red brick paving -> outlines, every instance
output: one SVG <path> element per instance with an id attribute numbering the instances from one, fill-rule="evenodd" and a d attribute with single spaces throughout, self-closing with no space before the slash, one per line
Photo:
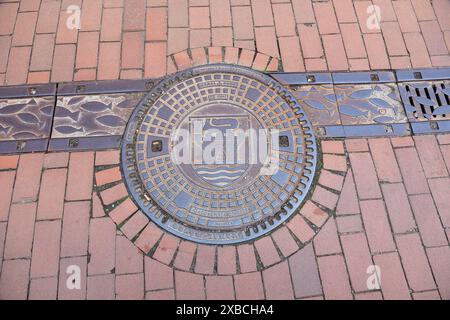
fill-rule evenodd
<path id="1" fill-rule="evenodd" d="M 266 0 L 250 1 L 210 0 L 197 3 L 189 0 L 151 1 L 139 0 L 112 2 L 96 0 L 81 3 L 81 30 L 70 30 L 65 26 L 69 15 L 66 11 L 67 3 L 62 4 L 62 0 L 52 1 L 36 1 L 30 6 L 27 1 L 16 1 L 0 4 L 0 80 L 4 78 L 5 85 L 80 80 L 157 77 L 174 71 L 169 55 L 188 49 L 193 57 L 196 47 L 239 47 L 262 53 L 271 57 L 282 58 L 284 71 L 361 70 L 418 67 L 437 67 L 450 66 L 450 29 L 448 15 L 450 8 L 447 0 L 382 0 L 364 1 L 348 0 L 321 2 L 309 0 L 275 1 Z M 368 5 L 378 5 L 381 13 L 381 22 L 379 28 L 367 29 Z"/>
<path id="2" fill-rule="evenodd" d="M 337 206 L 337 217 L 329 218 L 314 240 L 303 248 L 302 238 L 310 227 L 298 216 L 284 227 L 250 245 L 216 247 L 195 244 L 164 234 L 154 225 L 132 205 L 124 203 L 109 213 L 119 221 L 126 221 L 122 229 L 129 238 L 137 238 L 135 247 L 116 227 L 110 217 L 105 216 L 96 192 L 92 195 L 94 181 L 114 184 L 117 177 L 117 167 L 94 172 L 94 166 L 115 166 L 118 162 L 118 151 L 42 154 L 0 157 L 1 175 L 5 191 L 0 202 L 3 217 L 0 226 L 1 253 L 0 294 L 1 299 L 174 299 L 449 299 L 450 292 L 448 266 L 450 260 L 448 203 L 445 191 L 449 184 L 447 157 L 439 150 L 449 145 L 448 134 L 425 137 L 336 141 L 322 142 L 322 150 L 339 162 L 349 154 L 351 168 L 345 177 L 340 175 L 343 164 L 327 171 L 318 179 L 331 190 L 342 189 Z M 309 202 L 300 213 L 318 225 L 322 224 L 323 206 L 329 203 L 329 194 L 318 194 L 318 203 Z M 79 170 L 90 171 L 90 177 L 68 178 L 67 186 L 79 179 L 83 185 L 74 189 L 58 187 L 74 167 L 76 158 L 85 160 Z M 68 265 L 79 265 L 83 275 L 80 290 L 68 290 L 66 286 Z M 368 267 L 373 264 L 379 265 L 381 272 L 381 288 L 372 290 L 367 287 Z M 424 161 L 439 161 L 441 166 L 425 175 Z M 381 152 L 388 160 L 381 171 L 377 162 Z M 404 175 L 420 169 L 419 188 L 414 181 L 419 178 Z M 157 248 L 152 257 L 144 256 L 138 247 L 148 252 L 157 244 Z M 369 181 L 371 189 L 357 189 L 360 181 Z M 58 200 L 52 203 L 45 196 L 51 192 Z M 434 142 L 431 146 L 420 144 L 425 139 Z M 419 148 L 433 148 L 425 155 Z M 363 164 L 373 166 L 371 170 L 363 170 Z M 23 185 L 27 175 L 32 183 Z M 359 175 L 356 181 L 352 173 L 356 171 Z M 74 196 L 68 200 L 68 191 Z"/>

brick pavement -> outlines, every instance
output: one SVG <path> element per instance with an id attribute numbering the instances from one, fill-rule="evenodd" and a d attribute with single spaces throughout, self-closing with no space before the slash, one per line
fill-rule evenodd
<path id="1" fill-rule="evenodd" d="M 344 0 L 315 1 L 311 0 L 87 0 L 1 0 L 0 5 L 0 85 L 88 80 L 123 79 L 161 76 L 184 67 L 183 61 L 174 59 L 174 55 L 184 51 L 194 63 L 215 62 L 222 53 L 221 47 L 239 48 L 248 64 L 267 67 L 266 56 L 281 60 L 284 71 L 297 71 L 393 69 L 450 66 L 450 25 L 449 21 L 450 4 L 448 0 Z M 80 7 L 81 29 L 68 30 L 66 21 L 73 21 L 67 10 L 71 4 Z M 380 28 L 368 29 L 374 20 L 367 11 L 371 4 L 380 7 Z M 251 53 L 260 52 L 261 58 Z M 278 67 L 273 64 L 270 69 Z"/>
<path id="2" fill-rule="evenodd" d="M 117 167 L 119 151 L 110 151 L 13 155 L 0 157 L 0 258 L 0 299 L 37 299 L 267 299 L 450 299 L 450 214 L 450 203 L 448 195 L 450 188 L 450 134 L 395 138 L 381 138 L 322 141 L 321 146 L 324 162 L 318 182 L 324 191 L 312 194 L 313 201 L 302 209 L 302 213 L 318 225 L 322 210 L 329 206 L 333 215 L 312 241 L 299 239 L 305 232 L 296 232 L 297 221 L 279 229 L 269 236 L 249 244 L 222 247 L 198 245 L 175 238 L 148 223 L 148 219 L 137 214 L 126 220 L 136 209 L 132 203 L 126 201 L 114 208 L 102 205 L 126 196 Z M 79 265 L 82 277 L 81 290 L 68 290 L 66 284 L 68 277 L 67 268 L 71 265 Z M 376 264 L 381 270 L 381 289 L 369 290 L 367 267 Z M 139 248 L 150 253 L 145 256 Z M 118 231 L 113 220 L 121 227 Z"/>

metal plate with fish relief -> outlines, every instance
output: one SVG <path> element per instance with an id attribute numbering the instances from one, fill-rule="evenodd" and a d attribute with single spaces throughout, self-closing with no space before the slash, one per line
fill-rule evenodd
<path id="1" fill-rule="evenodd" d="M 58 97 L 56 106 L 53 126 L 52 139 L 78 137 L 90 137 L 122 135 L 128 120 L 134 108 L 142 98 L 145 93 L 120 93 L 116 94 L 86 95 L 64 96 Z"/>
<path id="2" fill-rule="evenodd" d="M 288 219 L 301 205 L 313 181 L 317 158 L 317 147 L 311 125 L 301 106 L 289 92 L 271 77 L 247 68 L 228 65 L 209 65 L 190 69 L 176 74 L 162 81 L 142 100 L 133 113 L 125 131 L 122 143 L 121 161 L 127 187 L 137 205 L 156 223 L 166 230 L 182 238 L 201 243 L 218 244 L 238 243 L 256 238 L 272 230 Z M 182 128 L 190 141 L 191 134 L 196 138 L 195 124 L 201 124 L 203 130 L 212 129 L 219 135 L 228 129 L 249 130 L 278 130 L 277 143 L 262 140 L 267 145 L 273 145 L 279 155 L 278 166 L 272 172 L 263 171 L 264 163 L 254 162 L 245 157 L 245 161 L 237 163 L 230 161 L 205 164 L 195 156 L 192 162 L 177 162 L 173 156 L 177 145 L 172 134 Z M 234 155 L 248 147 L 248 138 L 241 141 L 242 149 L 234 145 L 230 146 L 222 142 L 225 154 L 230 147 Z M 209 147 L 201 140 L 200 149 L 204 151 Z M 200 142 L 194 139 L 193 149 Z"/>
<path id="3" fill-rule="evenodd" d="M 335 91 L 340 118 L 343 125 L 380 124 L 399 123 L 405 123 L 407 121 L 396 84 L 366 84 L 361 85 L 335 85 Z"/>
<path id="4" fill-rule="evenodd" d="M 37 98 L 23 97 L 25 98 L 11 99 L 0 99 L 0 141 L 24 140 L 49 138 L 54 106 L 54 97 L 35 97 Z"/>

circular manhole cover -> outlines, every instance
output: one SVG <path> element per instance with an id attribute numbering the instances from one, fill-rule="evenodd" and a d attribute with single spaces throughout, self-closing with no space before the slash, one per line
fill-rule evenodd
<path id="1" fill-rule="evenodd" d="M 123 172 L 130 193 L 142 211 L 152 220 L 166 230 L 183 238 L 201 243 L 220 244 L 243 242 L 260 236 L 277 227 L 300 207 L 312 183 L 316 165 L 316 144 L 311 125 L 299 104 L 289 92 L 271 77 L 247 68 L 228 65 L 209 65 L 190 69 L 172 76 L 159 83 L 143 100 L 134 111 L 125 131 L 121 155 Z"/>

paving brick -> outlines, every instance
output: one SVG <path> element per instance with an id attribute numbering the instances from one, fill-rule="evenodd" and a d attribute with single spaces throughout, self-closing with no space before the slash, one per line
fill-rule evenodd
<path id="1" fill-rule="evenodd" d="M 40 2 L 42 1 L 38 0 L 25 0 L 21 2 L 20 5 L 19 11 L 22 12 L 33 11 L 37 11 L 39 10 Z"/>
<path id="2" fill-rule="evenodd" d="M 41 71 L 39 72 L 31 72 L 28 74 L 28 78 L 27 83 L 30 84 L 42 84 L 50 82 L 50 71 Z"/>
<path id="3" fill-rule="evenodd" d="M 339 28 L 334 10 L 332 2 L 313 2 L 313 6 L 320 34 L 328 34 L 339 33 Z"/>
<path id="4" fill-rule="evenodd" d="M 90 207 L 90 201 L 83 201 L 81 202 L 70 202 L 65 204 L 62 228 L 61 245 L 61 257 L 78 256 L 87 255 L 88 246 Z"/>
<path id="5" fill-rule="evenodd" d="M 344 44 L 348 58 L 366 58 L 366 51 L 364 45 L 363 39 L 360 32 L 359 25 L 355 23 L 350 24 L 341 24 L 340 27 Z"/>
<path id="6" fill-rule="evenodd" d="M 121 42 L 106 42 L 104 43 L 100 43 L 99 52 L 98 72 L 98 76 L 97 76 L 99 80 L 110 80 L 119 78 L 120 61 L 121 51 Z"/>
<path id="7" fill-rule="evenodd" d="M 69 169 L 67 182 L 66 199 L 69 200 L 83 200 L 91 198 L 93 183 L 93 176 L 94 154 L 93 152 L 76 152 L 70 154 Z"/>
<path id="8" fill-rule="evenodd" d="M 298 24 L 298 30 L 301 41 L 302 48 L 303 54 L 305 58 L 309 58 L 322 57 L 323 55 L 323 50 L 321 40 L 316 24 Z"/>
<path id="9" fill-rule="evenodd" d="M 412 230 L 416 227 L 411 209 L 409 204 L 407 195 L 404 186 L 400 182 L 395 184 L 383 184 L 382 189 L 386 206 L 388 211 L 389 217 L 394 233 L 405 233 Z"/>
<path id="10" fill-rule="evenodd" d="M 222 55 L 222 48 L 220 47 L 210 47 L 212 48 L 208 48 L 208 57 L 209 63 L 221 63 L 223 58 Z M 241 54 L 238 64 L 240 64 L 243 56 Z M 249 55 L 244 54 L 244 58 L 245 57 Z"/>
<path id="11" fill-rule="evenodd" d="M 297 244 L 287 228 L 286 227 L 282 227 L 278 229 L 273 233 L 272 234 L 272 238 L 276 245 L 280 250 L 284 257 L 288 257 L 289 256 L 298 250 L 299 248 Z"/>
<path id="12" fill-rule="evenodd" d="M 381 192 L 378 183 L 374 165 L 371 157 L 369 153 L 351 153 L 349 156 L 353 171 L 357 189 L 358 193 L 360 199 L 366 199 L 381 198 Z"/>
<path id="13" fill-rule="evenodd" d="M 54 169 L 52 170 L 47 170 L 43 172 L 39 196 L 39 201 L 37 213 L 37 219 L 41 220 L 50 219 L 58 219 L 62 218 L 67 173 L 67 169 Z"/>
<path id="14" fill-rule="evenodd" d="M 3 262 L 2 271 L 0 278 L 0 300 L 23 300 L 27 299 L 28 284 L 29 278 L 30 260 L 7 260 Z"/>
<path id="15" fill-rule="evenodd" d="M 56 33 L 56 43 L 59 44 L 73 44 L 77 42 L 78 33 L 78 29 L 76 28 L 68 28 L 67 25 L 67 20 L 68 22 L 72 13 L 64 11 L 60 11 L 62 12 L 59 12 L 59 16 L 58 29 Z"/>
<path id="16" fill-rule="evenodd" d="M 350 287 L 349 280 L 344 261 L 343 257 L 339 255 L 334 255 L 330 256 L 326 256 L 317 258 L 318 262 L 319 270 L 322 282 L 322 285 L 325 297 L 327 300 L 346 299 L 352 299 L 352 295 Z"/>
<path id="17" fill-rule="evenodd" d="M 350 233 L 359 232 L 363 231 L 362 221 L 360 215 L 348 215 L 346 216 L 338 216 L 336 219 L 337 224 L 339 232 L 340 233 Z"/>
<path id="18" fill-rule="evenodd" d="M 115 285 L 116 291 L 116 300 L 142 300 L 144 296 L 144 276 L 142 272 L 137 274 L 129 274 L 116 276 L 116 281 Z"/>
<path id="19" fill-rule="evenodd" d="M 410 201 L 418 226 L 423 242 L 424 246 L 427 247 L 443 245 L 447 245 L 448 243 L 438 214 L 433 202 L 431 195 L 428 194 L 424 195 L 418 195 L 410 196 Z"/>
<path id="20" fill-rule="evenodd" d="M 99 32 L 80 32 L 78 39 L 77 47 L 76 64 L 76 68 L 93 68 L 97 66 L 98 55 L 99 37 Z"/>
<path id="21" fill-rule="evenodd" d="M 379 25 L 376 19 L 376 15 L 370 7 L 372 6 L 372 1 L 357 1 L 353 3 L 355 8 L 361 30 L 363 34 L 372 33 L 376 33 L 380 32 Z M 380 12 L 381 16 L 384 13 Z"/>
<path id="22" fill-rule="evenodd" d="M 345 153 L 344 149 L 344 145 L 342 141 L 325 140 L 321 142 L 322 153 L 339 154 L 343 154 Z"/>
<path id="23" fill-rule="evenodd" d="M 3 3 L 1 4 L 0 5 L 0 35 L 5 35 L 12 34 L 13 32 L 19 6 L 19 4 L 17 3 Z"/>
<path id="24" fill-rule="evenodd" d="M 311 0 L 293 0 L 292 3 L 296 20 L 299 23 L 315 23 L 315 17 L 313 8 Z"/>
<path id="25" fill-rule="evenodd" d="M 134 215 L 125 222 L 125 225 L 122 226 L 121 230 L 124 235 L 129 239 L 131 240 L 135 238 L 139 233 L 141 231 L 142 231 L 149 221 L 148 217 L 143 213 L 141 211 L 137 211 Z"/>
<path id="26" fill-rule="evenodd" d="M 205 276 L 206 295 L 208 300 L 234 300 L 234 295 L 233 278 L 230 276 Z"/>
<path id="27" fill-rule="evenodd" d="M 425 43 L 421 34 L 419 33 L 404 33 L 404 38 L 408 51 L 410 54 L 411 63 L 414 68 L 422 68 L 431 67 L 431 63 Z"/>
<path id="28" fill-rule="evenodd" d="M 358 233 L 340 236 L 341 240 L 346 262 L 347 265 L 352 286 L 355 291 L 359 292 L 367 290 L 367 279 L 368 277 L 367 270 L 369 266 L 373 265 L 366 238 L 364 233 Z"/>
<path id="29" fill-rule="evenodd" d="M 189 17 L 190 27 L 191 29 L 195 29 L 210 28 L 210 23 L 209 8 L 207 7 L 190 7 L 189 10 Z"/>
<path id="30" fill-rule="evenodd" d="M 441 151 L 447 166 L 447 168 L 450 172 L 450 146 L 448 145 L 445 145 L 441 146 Z"/>
<path id="31" fill-rule="evenodd" d="M 417 152 L 414 148 L 403 148 L 397 149 L 395 151 L 397 158 L 398 163 L 401 171 L 404 183 L 408 194 L 428 193 L 429 191 L 423 169 L 422 169 Z"/>
<path id="32" fill-rule="evenodd" d="M 425 176 L 428 178 L 440 177 L 444 177 L 448 176 L 448 172 L 441 154 L 437 141 L 435 137 L 431 135 L 425 136 L 416 136 L 414 137 L 416 148 L 424 170 Z"/>
<path id="33" fill-rule="evenodd" d="M 8 221 L 8 216 L 13 190 L 15 175 L 15 171 L 7 171 L 5 172 L 0 172 L 0 184 L 2 187 L 2 191 L 0 194 L 0 221 Z"/>
<path id="34" fill-rule="evenodd" d="M 168 234 L 164 234 L 154 254 L 153 253 L 153 258 L 166 264 L 170 264 L 174 257 L 174 255 L 178 247 L 180 241 L 179 239 Z"/>
<path id="35" fill-rule="evenodd" d="M 112 187 L 101 192 L 101 197 L 105 205 L 111 204 L 118 200 L 122 199 L 128 195 L 127 189 L 123 183 L 119 183 Z M 127 206 L 123 206 L 123 208 L 127 208 L 131 209 L 125 212 L 122 210 L 117 211 L 113 210 L 110 215 L 116 223 L 120 223 L 124 221 L 130 214 L 135 212 L 136 210 L 126 199 L 125 202 L 126 202 Z"/>
<path id="36" fill-rule="evenodd" d="M 414 300 L 441 300 L 439 293 L 437 290 L 433 290 L 431 291 L 421 292 L 417 292 L 412 294 Z"/>
<path id="37" fill-rule="evenodd" d="M 410 234 L 396 236 L 396 240 L 401 259 L 407 280 L 411 289 L 415 291 L 421 291 L 434 289 L 436 288 L 430 267 L 418 234 L 414 233 Z"/>
<path id="38" fill-rule="evenodd" d="M 116 236 L 115 273 L 117 274 L 121 274 L 136 273 L 143 272 L 143 255 L 136 246 L 123 236 Z"/>
<path id="39" fill-rule="evenodd" d="M 148 257 L 144 257 L 145 275 L 145 290 L 157 290 L 162 289 L 173 288 L 174 284 L 173 273 L 173 269 L 155 260 Z"/>
<path id="40" fill-rule="evenodd" d="M 9 217 L 4 250 L 4 260 L 8 259 L 27 258 L 31 257 L 36 209 L 36 203 L 29 203 L 27 204 L 15 204 L 11 206 Z"/>
<path id="41" fill-rule="evenodd" d="M 433 272 L 439 291 L 443 300 L 447 300 L 450 299 L 450 289 L 448 285 L 448 279 L 450 279 L 450 271 L 448 267 L 450 264 L 450 247 L 446 246 L 441 247 L 433 248 L 426 249 L 427 253 Z"/>
<path id="42" fill-rule="evenodd" d="M 110 183 L 121 180 L 122 178 L 121 173 L 119 167 L 114 167 L 112 168 L 111 168 L 96 172 L 95 176 L 96 180 L 96 184 L 97 186 L 101 186 Z"/>
<path id="43" fill-rule="evenodd" d="M 36 33 L 55 33 L 57 29 L 58 20 L 59 14 L 60 2 L 54 1 L 43 1 L 40 6 L 38 19 L 36 29 Z"/>
<path id="44" fill-rule="evenodd" d="M 276 38 L 275 29 L 274 27 L 259 27 L 255 28 L 255 32 L 256 44 L 258 51 L 273 57 L 280 57 L 278 50 L 277 42 Z"/>
<path id="45" fill-rule="evenodd" d="M 368 144 L 366 139 L 346 139 L 345 142 L 345 144 L 347 152 L 362 152 L 369 151 L 369 149 Z"/>
<path id="46" fill-rule="evenodd" d="M 143 32 L 126 32 L 123 34 L 122 57 L 122 62 L 121 64 L 122 68 L 138 68 L 142 67 L 143 63 L 144 43 L 144 36 Z"/>
<path id="47" fill-rule="evenodd" d="M 340 245 L 339 239 L 338 238 L 336 224 L 334 219 L 329 219 L 327 223 L 323 226 L 321 230 L 315 238 L 314 238 L 313 242 L 316 254 L 317 256 L 339 253 L 342 251 Z"/>
<path id="48" fill-rule="evenodd" d="M 90 257 L 88 265 L 88 273 L 89 275 L 110 273 L 115 266 L 115 246 L 116 228 L 113 222 L 107 217 L 103 218 L 98 218 L 90 220 L 89 233 L 89 253 Z"/>
<path id="49" fill-rule="evenodd" d="M 450 199 L 447 194 L 446 190 L 450 190 L 450 180 L 447 176 L 447 178 L 429 179 L 428 181 L 434 201 L 438 210 L 442 223 L 446 227 L 450 227 Z"/>
<path id="50" fill-rule="evenodd" d="M 87 276 L 87 300 L 113 300 L 115 297 L 115 277 L 113 274 L 103 275 Z"/>
<path id="51" fill-rule="evenodd" d="M 173 289 L 169 289 L 167 290 L 163 290 L 151 292 L 146 292 L 146 300 L 174 300 L 175 298 L 175 293 Z"/>
<path id="52" fill-rule="evenodd" d="M 61 234 L 61 222 L 57 219 L 52 221 L 40 221 L 36 222 L 35 226 L 32 255 L 31 266 L 31 278 L 40 277 L 48 277 L 58 275 L 59 265 L 60 240 Z"/>
<path id="53" fill-rule="evenodd" d="M 264 292 L 261 274 L 260 272 L 253 272 L 251 273 L 246 273 L 234 276 L 234 280 L 236 299 L 239 300 L 257 300 L 264 299 Z"/>
<path id="54" fill-rule="evenodd" d="M 450 30 L 450 22 L 448 21 L 448 17 L 446 13 L 449 12 L 450 8 L 450 3 L 449 5 L 448 1 L 442 0 L 435 0 L 432 2 L 434 9 L 434 10 L 442 30 Z"/>
<path id="55" fill-rule="evenodd" d="M 177 268 L 184 270 L 189 271 L 192 265 L 193 260 L 195 252 L 196 252 L 197 245 L 193 243 L 188 241 L 181 241 L 178 247 L 177 255 L 176 256 L 174 262 L 174 266 Z"/>
<path id="56" fill-rule="evenodd" d="M 1 222 L 0 225 L 0 257 L 1 255 L 2 259 L 0 259 L 0 270 L 1 270 L 4 254 L 4 248 L 6 236 L 7 226 L 7 222 Z"/>
<path id="57" fill-rule="evenodd" d="M 264 266 L 268 266 L 280 261 L 280 258 L 278 253 L 271 238 L 269 237 L 263 237 L 255 242 L 255 247 Z"/>
<path id="58" fill-rule="evenodd" d="M 414 140 L 409 136 L 405 137 L 395 137 L 391 138 L 391 142 L 394 148 L 406 147 L 410 146 L 414 146 Z"/>
<path id="59" fill-rule="evenodd" d="M 430 55 L 448 55 L 448 50 L 445 44 L 445 41 L 439 25 L 437 21 L 425 21 L 420 23 L 421 31 L 422 29 L 422 34 L 424 39 Z"/>
<path id="60" fill-rule="evenodd" d="M 419 25 L 412 6 L 410 0 L 402 0 L 393 2 L 394 9 L 396 13 L 400 27 L 403 33 L 412 32 L 419 32 L 420 30 Z"/>
<path id="61" fill-rule="evenodd" d="M 441 56 L 432 56 L 430 57 L 432 64 L 433 67 L 446 67 L 450 65 L 450 56 L 448 55 L 443 55 Z"/>
<path id="62" fill-rule="evenodd" d="M 378 291 L 369 291 L 371 292 L 360 293 L 356 293 L 355 296 L 355 300 L 383 300 L 383 298 L 380 292 Z"/>
<path id="63" fill-rule="evenodd" d="M 184 272 L 179 271 L 175 271 L 175 285 L 176 299 L 181 300 L 205 300 L 205 293 L 204 289 L 203 276 L 195 274 Z"/>
<path id="64" fill-rule="evenodd" d="M 323 58 L 313 58 L 311 59 L 305 59 L 305 67 L 307 71 L 324 71 L 328 70 L 327 67 L 326 60 Z"/>
<path id="65" fill-rule="evenodd" d="M 284 71 L 289 72 L 300 72 L 305 70 L 303 63 L 298 37 L 294 36 L 295 37 L 287 37 L 279 38 L 279 43 L 281 55 L 283 66 Z"/>
<path id="66" fill-rule="evenodd" d="M 17 155 L 4 155 L 0 156 L 0 170 L 9 169 L 16 169 L 19 161 L 19 156 Z"/>
<path id="67" fill-rule="evenodd" d="M 392 237 L 391 230 L 387 214 L 385 210 L 383 202 L 380 200 L 369 200 L 360 202 L 362 217 L 372 253 L 379 252 L 395 251 L 395 245 Z"/>
<path id="68" fill-rule="evenodd" d="M 295 298 L 299 298 L 313 296 L 322 294 L 321 282 L 319 276 L 318 268 L 314 253 L 312 244 L 309 244 L 289 258 L 289 263 L 294 291 Z"/>
<path id="69" fill-rule="evenodd" d="M 195 270 L 196 273 L 200 273 L 209 274 L 213 273 L 214 269 L 216 253 L 216 247 L 212 246 L 203 245 L 199 245 L 197 251 Z"/>
<path id="70" fill-rule="evenodd" d="M 322 40 L 326 56 L 329 69 L 338 71 L 341 70 L 347 70 L 348 66 L 347 59 L 341 35 L 337 34 L 327 35 L 322 36 Z"/>
<path id="71" fill-rule="evenodd" d="M 146 0 L 129 0 L 124 2 L 124 19 L 123 26 L 124 30 L 145 30 L 146 12 Z"/>
<path id="72" fill-rule="evenodd" d="M 187 49 L 189 45 L 188 42 L 188 29 L 186 28 L 169 28 L 168 35 L 168 41 L 167 54 L 171 54 L 179 52 Z"/>
<path id="73" fill-rule="evenodd" d="M 229 0 L 211 0 L 210 3 L 211 19 L 211 23 L 213 27 L 220 26 L 231 26 L 231 9 Z"/>
<path id="74" fill-rule="evenodd" d="M 428 0 L 411 0 L 411 3 L 415 12 L 416 16 L 419 21 L 428 20 L 435 20 L 436 18 L 433 8 L 430 1 Z"/>
<path id="75" fill-rule="evenodd" d="M 199 65 L 206 64 L 208 63 L 208 59 L 206 56 L 205 48 L 196 48 L 191 50 L 192 62 L 193 65 Z M 236 61 L 237 63 L 237 59 L 236 57 Z M 229 49 L 228 47 L 227 50 Z"/>
<path id="76" fill-rule="evenodd" d="M 257 53 L 251 67 L 254 69 L 262 71 L 265 71 L 270 59 L 271 59 L 270 57 L 264 54 L 258 53 Z"/>
<path id="77" fill-rule="evenodd" d="M 240 54 L 238 64 L 242 66 L 250 67 L 252 66 L 255 54 L 255 52 L 251 50 L 243 49 Z M 218 61 L 213 61 L 216 62 L 220 62 Z M 211 62 L 211 57 L 210 60 Z"/>
<path id="78" fill-rule="evenodd" d="M 312 196 L 312 200 L 329 209 L 334 210 L 336 206 L 338 199 L 338 195 L 326 189 L 319 186 L 316 186 L 316 187 Z M 325 218 L 325 217 L 322 213 L 322 217 Z"/>
<path id="79" fill-rule="evenodd" d="M 374 256 L 374 260 L 375 264 L 380 268 L 381 288 L 385 299 L 390 300 L 410 300 L 411 296 L 409 290 L 405 277 L 398 253 L 386 253 L 388 254 L 376 255 Z"/>
<path id="80" fill-rule="evenodd" d="M 375 165 L 379 181 L 394 183 L 402 180 L 399 168 L 397 164 L 394 152 L 389 140 L 389 139 L 382 138 L 380 139 L 369 139 L 369 143 L 372 155 L 373 160 Z"/>
<path id="81" fill-rule="evenodd" d="M 120 41 L 122 36 L 122 26 L 123 8 L 108 8 L 110 9 L 105 8 L 103 11 L 101 30 L 100 41 Z"/>
<path id="82" fill-rule="evenodd" d="M 175 63 L 177 66 L 178 70 L 181 70 L 186 69 L 192 66 L 192 62 L 190 57 L 187 51 L 183 51 L 178 53 L 173 56 Z"/>
<path id="83" fill-rule="evenodd" d="M 139 248 L 146 253 L 147 253 L 153 248 L 157 241 L 161 238 L 162 234 L 162 231 L 152 223 L 149 223 L 140 234 L 138 238 L 136 239 L 135 244 Z"/>
<path id="84" fill-rule="evenodd" d="M 43 159 L 43 153 L 37 153 L 35 154 L 25 154 L 20 156 L 20 158 L 16 176 L 16 180 L 14 188 L 13 198 L 13 202 L 26 201 L 36 201 L 37 199 L 39 189 Z"/>
<path id="85" fill-rule="evenodd" d="M 271 7 L 270 0 L 262 0 L 254 1 L 256 0 L 251 0 L 251 6 L 252 8 L 254 25 L 257 26 L 269 26 L 274 25 L 273 15 Z"/>
<path id="86" fill-rule="evenodd" d="M 396 15 L 394 9 L 392 5 L 392 0 L 372 0 L 373 4 L 379 6 L 380 10 L 382 13 L 380 18 L 381 22 L 390 21 L 395 21 L 397 20 Z"/>
<path id="87" fill-rule="evenodd" d="M 30 59 L 31 47 L 12 47 L 9 54 L 9 59 L 5 79 L 6 85 L 14 85 L 26 83 L 27 77 L 28 72 L 27 71 Z"/>
<path id="88" fill-rule="evenodd" d="M 319 181 L 320 184 L 329 188 L 331 188 L 337 191 L 341 191 L 343 184 L 344 180 L 343 176 L 332 173 L 331 172 L 326 170 L 322 170 L 320 174 Z"/>
<path id="89" fill-rule="evenodd" d="M 262 273 L 264 281 L 264 285 L 266 294 L 266 298 L 270 300 L 282 300 L 293 299 L 294 295 L 292 284 L 290 276 L 289 266 L 287 260 L 282 262 L 265 270 Z"/>
<path id="90" fill-rule="evenodd" d="M 220 27 L 216 28 L 212 28 L 212 46 L 221 46 L 232 47 L 233 43 L 233 31 L 231 27 Z"/>
<path id="91" fill-rule="evenodd" d="M 341 193 L 338 202 L 336 209 L 336 213 L 339 215 L 350 214 L 356 214 L 360 212 L 359 207 L 355 184 L 353 178 L 353 174 L 351 170 L 349 170 L 345 178 Z"/>
<path id="92" fill-rule="evenodd" d="M 368 56 L 371 69 L 389 69 L 390 67 L 389 60 L 386 51 L 385 43 L 381 34 L 364 34 L 363 38 Z"/>
<path id="93" fill-rule="evenodd" d="M 285 36 L 296 36 L 295 24 L 295 20 L 293 11 L 291 3 L 281 3 L 279 4 L 272 4 L 277 35 L 280 37 Z"/>
<path id="94" fill-rule="evenodd" d="M 169 17 L 168 19 L 169 23 L 169 27 L 188 27 L 188 1 L 186 0 L 168 0 L 168 9 Z"/>
<path id="95" fill-rule="evenodd" d="M 8 60 L 9 53 L 11 45 L 11 36 L 0 36 L 0 72 L 4 73 L 5 72 L 6 72 Z"/>
<path id="96" fill-rule="evenodd" d="M 110 150 L 106 151 L 98 151 L 96 152 L 95 165 L 97 166 L 110 165 L 119 164 L 120 158 L 120 152 L 117 150 Z"/>
<path id="97" fill-rule="evenodd" d="M 59 280 L 58 293 L 58 300 L 84 300 L 86 297 L 87 278 L 86 280 L 87 257 L 85 256 L 83 257 L 75 257 L 65 258 L 61 259 L 60 264 Z M 68 285 L 72 279 L 71 280 L 71 276 L 75 275 L 79 271 L 75 271 L 74 266 L 78 269 L 79 267 L 80 275 L 79 289 L 70 289 Z"/>
<path id="98" fill-rule="evenodd" d="M 31 279 L 30 284 L 28 299 L 31 300 L 57 300 L 57 282 L 58 282 L 56 277 L 51 277 L 49 278 L 43 278 Z"/>
<path id="99" fill-rule="evenodd" d="M 232 15 L 233 23 L 234 39 L 252 39 L 254 38 L 252 18 L 252 13 L 250 7 L 232 7 Z"/>
<path id="100" fill-rule="evenodd" d="M 75 60 L 75 56 L 76 46 L 69 44 L 67 45 L 56 45 L 54 50 L 53 59 L 51 78 L 51 82 L 68 82 L 73 80 L 73 73 Z"/>
<path id="101" fill-rule="evenodd" d="M 408 54 L 398 22 L 382 22 L 381 26 L 383 34 L 384 40 L 386 44 L 387 51 L 390 56 L 397 55 L 406 55 Z"/>
<path id="102" fill-rule="evenodd" d="M 17 15 L 12 43 L 13 46 L 24 46 L 33 44 L 33 39 L 34 35 L 38 16 L 37 12 L 22 12 Z"/>
<path id="103" fill-rule="evenodd" d="M 353 5 L 352 0 L 333 0 L 333 2 L 337 18 L 340 23 L 346 23 L 357 22 L 357 18 L 354 9 Z"/>
<path id="104" fill-rule="evenodd" d="M 166 43 L 162 42 L 157 42 L 153 43 L 145 43 L 145 77 L 160 77 L 166 75 L 166 59 L 167 47 Z"/>
<path id="105" fill-rule="evenodd" d="M 249 244 L 242 244 L 237 247 L 237 249 L 240 268 L 240 271 L 244 273 L 249 272 L 255 271 L 257 270 L 255 253 L 253 245 Z"/>
<path id="106" fill-rule="evenodd" d="M 287 224 L 287 226 L 291 231 L 301 242 L 305 243 L 312 239 L 312 238 L 315 234 L 313 230 L 300 215 L 296 215 L 292 217 L 292 218 Z"/>
<path id="107" fill-rule="evenodd" d="M 236 251 L 236 247 L 232 246 L 225 246 L 223 247 L 218 247 L 217 252 L 217 268 L 218 274 L 225 275 L 232 275 L 236 273 L 236 257 L 237 253 Z"/>

